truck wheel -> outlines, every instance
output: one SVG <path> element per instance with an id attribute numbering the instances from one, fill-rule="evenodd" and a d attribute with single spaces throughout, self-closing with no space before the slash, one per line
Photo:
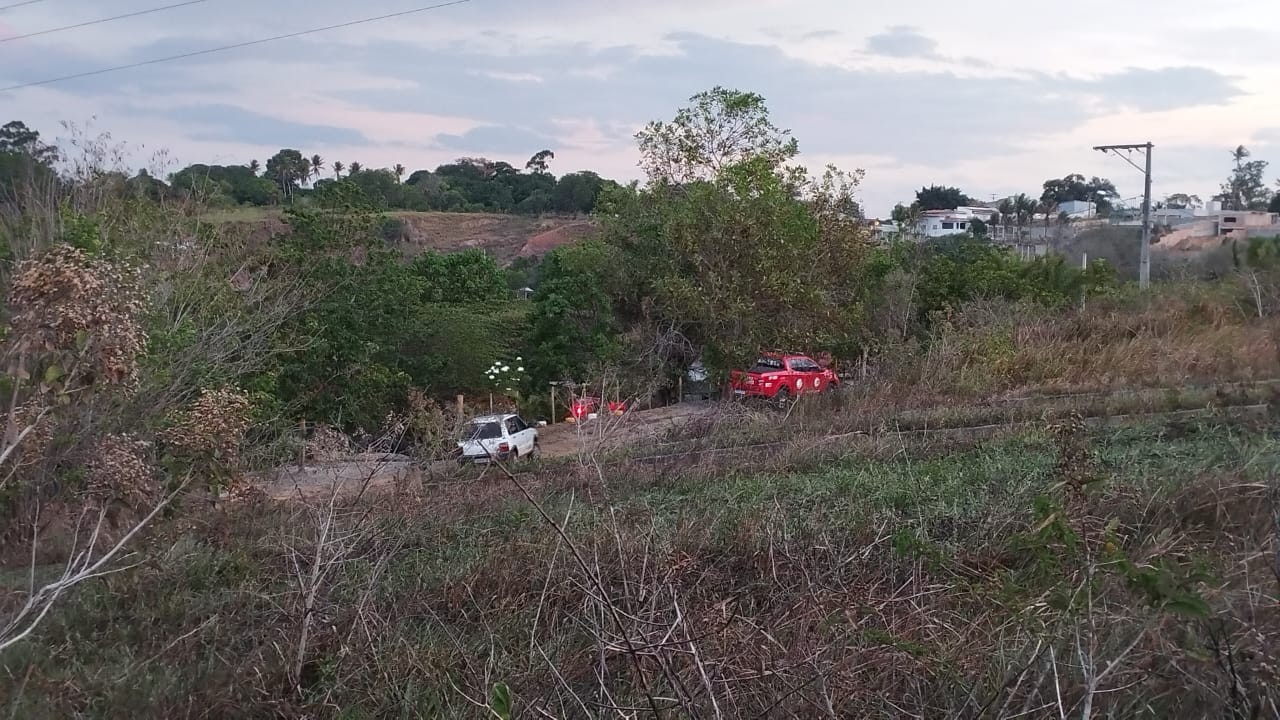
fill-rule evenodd
<path id="1" fill-rule="evenodd" d="M 777 392 L 773 398 L 773 402 L 779 407 L 785 408 L 791 401 L 791 394 L 789 388 L 783 385 Z"/>
<path id="2" fill-rule="evenodd" d="M 535 460 L 541 455 L 540 446 L 536 441 L 534 445 L 527 457 L 528 460 Z"/>

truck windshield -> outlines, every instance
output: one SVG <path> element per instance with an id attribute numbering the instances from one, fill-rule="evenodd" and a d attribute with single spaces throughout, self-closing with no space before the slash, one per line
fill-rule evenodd
<path id="1" fill-rule="evenodd" d="M 465 441 L 478 440 L 494 439 L 502 437 L 502 432 L 500 424 L 496 422 L 485 422 L 483 423 L 473 423 L 463 430 L 461 439 Z"/>
<path id="2" fill-rule="evenodd" d="M 750 372 L 771 372 L 780 371 L 783 366 L 782 360 L 777 358 L 758 358 Z"/>

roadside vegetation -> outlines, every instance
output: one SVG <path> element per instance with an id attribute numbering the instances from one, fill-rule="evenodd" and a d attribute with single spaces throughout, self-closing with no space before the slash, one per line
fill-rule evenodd
<path id="1" fill-rule="evenodd" d="M 1028 262 L 980 237 L 875 245 L 855 201 L 861 172 L 798 167 L 798 141 L 771 121 L 763 97 L 716 87 L 638 135 L 647 184 L 599 184 L 590 194 L 599 236 L 503 268 L 481 250 L 405 258 L 384 232 L 397 204 L 350 174 L 311 182 L 323 160 L 268 161 L 284 228 L 272 239 L 248 241 L 234 223 L 210 222 L 210 197 L 244 174 L 188 170 L 189 194 L 120 172 L 121 147 L 86 137 L 56 148 L 11 123 L 0 136 L 0 284 L 4 286 L 5 432 L 0 451 L 0 709 L 16 717 L 763 717 L 1040 716 L 1251 717 L 1276 713 L 1276 388 L 1280 375 L 1280 269 L 1273 239 L 1242 244 L 1216 279 L 1131 288 L 1103 261 L 1079 268 L 1053 256 Z M 458 420 L 489 406 L 552 418 L 550 388 L 626 399 L 638 407 L 670 401 L 692 364 L 702 363 L 714 387 L 769 347 L 829 355 L 846 380 L 841 395 L 778 412 L 736 406 L 623 449 L 585 431 L 577 457 L 505 471 L 407 477 L 392 487 L 325 488 L 282 503 L 265 499 L 253 473 L 360 452 L 406 454 L 425 469 L 453 447 Z M 496 182 L 542 183 L 553 205 L 559 185 L 540 152 L 523 172 L 483 171 L 469 192 L 491 192 Z M 1100 418 L 1196 411 L 1097 426 Z M 457 209 L 520 209 L 472 198 Z"/>
<path id="2" fill-rule="evenodd" d="M 659 479 L 619 472 L 590 489 L 556 484 L 525 497 L 462 486 L 416 495 L 298 506 L 262 505 L 236 513 L 194 518 L 151 537 L 157 554 L 141 568 L 82 588 L 42 629 L 43 642 L 26 644 L 8 653 L 8 707 L 21 717 L 206 715 L 331 715 L 341 717 L 597 717 L 624 714 L 723 717 L 767 715 L 894 717 L 910 714 L 1009 716 L 1248 717 L 1272 711 L 1276 617 L 1271 474 L 1280 458 L 1273 424 L 1192 422 L 1089 433 L 1063 423 L 970 448 L 912 443 L 875 459 L 850 455 L 791 470 L 780 463 Z M 323 569 L 317 581 L 305 571 L 313 560 Z"/>

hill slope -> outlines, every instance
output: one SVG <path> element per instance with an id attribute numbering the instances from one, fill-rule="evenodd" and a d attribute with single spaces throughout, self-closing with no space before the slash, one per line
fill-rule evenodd
<path id="1" fill-rule="evenodd" d="M 590 218 L 570 216 L 550 217 L 479 213 L 416 212 L 400 211 L 389 214 L 401 222 L 398 245 L 410 258 L 428 250 L 455 252 L 472 248 L 484 249 L 502 264 L 508 264 L 518 256 L 542 256 L 556 247 L 581 240 L 595 231 L 596 226 Z M 206 216 L 210 222 L 224 224 L 244 234 L 250 244 L 263 242 L 286 228 L 278 211 L 235 210 Z"/>

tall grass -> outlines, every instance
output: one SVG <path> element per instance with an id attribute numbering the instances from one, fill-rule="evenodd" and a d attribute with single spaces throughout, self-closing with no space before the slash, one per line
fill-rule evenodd
<path id="1" fill-rule="evenodd" d="M 535 488 L 525 500 L 502 478 L 482 482 L 507 489 L 476 503 L 414 496 L 289 508 L 271 506 L 189 520 L 152 539 L 156 560 L 78 592 L 29 645 L 0 659 L 0 703 L 18 717 L 651 717 L 792 717 L 1014 716 L 1241 717 L 1273 711 L 1277 596 L 1271 479 L 1280 463 L 1274 425 L 1160 425 L 1085 432 L 1068 424 L 962 449 L 905 446 L 877 457 L 853 456 L 788 469 L 786 461 L 706 475 L 650 476 Z M 305 612 L 311 557 L 358 528 L 362 532 L 331 565 Z M 304 622 L 312 629 L 300 669 L 289 671 Z M 471 484 L 451 492 L 475 497 L 486 489 Z"/>

